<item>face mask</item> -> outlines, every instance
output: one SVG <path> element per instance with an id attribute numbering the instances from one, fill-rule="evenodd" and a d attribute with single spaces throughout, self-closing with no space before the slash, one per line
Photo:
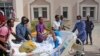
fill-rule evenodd
<path id="1" fill-rule="evenodd" d="M 77 20 L 77 22 L 80 22 L 80 20 Z"/>

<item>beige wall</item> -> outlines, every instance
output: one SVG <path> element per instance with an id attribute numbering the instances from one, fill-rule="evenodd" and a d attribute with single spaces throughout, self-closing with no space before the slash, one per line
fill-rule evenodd
<path id="1" fill-rule="evenodd" d="M 91 5 L 96 5 L 98 3 L 94 1 L 96 0 L 85 0 L 80 4 Z"/>
<path id="2" fill-rule="evenodd" d="M 55 16 L 56 14 L 61 14 L 61 6 L 68 6 L 69 8 L 68 9 L 69 9 L 69 15 L 68 15 L 70 19 L 72 19 L 71 17 L 72 17 L 72 13 L 73 12 L 72 9 L 73 9 L 73 6 L 75 9 L 74 11 L 76 11 L 76 2 L 78 1 L 76 0 L 75 2 L 72 2 L 72 0 L 55 0 L 53 1 L 53 10 L 55 11 L 53 12 Z M 36 0 L 36 1 L 32 2 L 32 5 L 47 5 L 47 4 L 50 4 L 48 2 L 46 2 L 44 0 Z M 31 0 L 24 0 L 24 14 L 26 16 L 28 15 L 28 11 L 27 10 L 28 10 L 28 3 L 29 3 L 29 1 L 31 1 Z M 50 5 L 51 5 L 51 4 Z M 75 7 L 74 6 L 75 6 Z"/>
<path id="3" fill-rule="evenodd" d="M 23 12 L 24 10 L 24 16 L 28 17 L 28 6 L 29 4 L 28 3 L 32 0 L 23 0 L 23 5 L 24 3 L 23 8 L 24 6 Z"/>
<path id="4" fill-rule="evenodd" d="M 68 25 L 72 25 L 72 22 L 75 21 L 77 14 L 77 0 L 74 0 L 74 3 L 73 0 L 54 0 L 54 6 L 55 4 L 54 9 L 54 13 L 60 15 L 61 13 L 61 9 L 59 9 L 63 6 L 67 6 L 68 8 L 68 18 L 67 19 L 69 20 L 65 20 L 65 24 Z"/>
<path id="5" fill-rule="evenodd" d="M 18 17 L 18 21 L 20 21 L 22 16 L 24 16 L 23 9 L 23 0 L 13 0 L 13 6 L 15 10 L 16 14 L 17 19 Z"/>
<path id="6" fill-rule="evenodd" d="M 31 14 L 31 6 L 34 5 L 49 5 L 49 3 L 44 0 L 32 0 L 34 1 L 31 0 L 27 1 L 29 0 L 24 0 L 24 10 L 23 8 L 24 12 L 25 13 L 23 14 L 29 18 L 34 19 L 30 16 L 32 15 L 29 16 L 28 14 Z M 28 6 L 28 4 L 30 7 L 30 10 Z M 30 2 L 31 1 L 33 2 Z M 31 4 L 29 4 L 29 3 L 30 3 Z"/>
<path id="7" fill-rule="evenodd" d="M 98 6 L 98 22 L 100 22 L 100 3 Z M 99 4 L 100 2 L 100 0 L 94 0 L 97 1 Z"/>
<path id="8" fill-rule="evenodd" d="M 29 17 L 27 18 L 32 19 L 31 16 L 31 7 L 29 5 L 30 2 L 31 4 L 30 5 L 49 5 L 49 11 L 50 13 L 49 14 L 51 22 L 52 23 L 54 19 L 54 17 L 56 14 L 61 15 L 61 7 L 63 6 L 67 6 L 68 8 L 68 20 L 66 20 L 64 21 L 65 25 L 70 27 L 73 26 L 76 21 L 76 16 L 82 14 L 78 11 L 80 11 L 79 8 L 80 10 L 79 5 L 80 7 L 80 2 L 84 1 L 82 0 L 23 0 L 23 15 Z M 100 16 L 100 4 L 99 4 L 98 9 L 98 20 L 96 21 L 100 22 L 100 18 L 99 20 Z M 88 5 L 89 4 L 93 4 L 91 5 L 95 4 L 94 1 L 89 1 L 91 0 L 87 1 L 88 2 L 86 3 L 86 2 L 82 4 L 86 4 Z M 100 2 L 100 0 L 94 0 L 97 1 L 99 3 Z M 49 21 L 44 22 L 46 23 Z M 90 2 L 92 3 L 87 3 Z"/>
<path id="9" fill-rule="evenodd" d="M 68 19 L 74 21 L 76 20 L 76 17 L 77 15 L 80 15 L 80 12 L 79 12 L 79 3 L 82 2 L 83 0 L 74 0 L 74 1 L 73 0 L 23 0 L 23 14 L 29 18 L 31 18 L 31 9 L 30 10 L 29 3 L 32 3 L 30 5 L 46 5 L 49 4 L 49 7 L 51 7 L 49 9 L 51 9 L 49 10 L 50 13 L 49 13 L 50 15 L 49 15 L 52 21 L 54 20 L 54 15 L 58 14 L 58 15 L 61 15 L 61 8 L 62 6 L 67 6 L 68 7 Z M 92 4 L 92 5 L 95 4 L 96 2 L 94 2 L 94 0 L 92 1 L 91 0 L 86 1 L 84 0 L 85 2 L 83 2 L 83 4 Z M 100 2 L 100 0 L 95 0 L 96 1 L 99 3 Z M 99 15 L 100 15 L 100 12 L 97 13 L 99 14 L 98 16 L 98 18 L 100 18 Z M 30 1 L 33 1 L 33 2 L 30 2 Z M 100 6 L 99 9 L 100 9 Z M 88 3 L 88 2 L 90 2 Z M 87 2 L 87 3 L 86 3 Z M 100 4 L 99 4 L 100 5 Z"/>
<path id="10" fill-rule="evenodd" d="M 51 23 L 54 19 L 54 15 L 59 14 L 57 15 L 61 15 L 61 7 L 64 6 L 68 7 L 68 20 L 65 20 L 65 24 L 72 23 L 70 22 L 74 19 L 75 21 L 77 10 L 77 0 L 75 0 L 75 2 L 72 1 L 74 0 L 48 0 L 44 1 L 46 0 L 36 0 L 33 2 L 31 2 L 31 5 L 48 5 L 49 3 L 50 9 L 49 7 L 50 11 L 49 9 L 50 14 L 49 12 L 50 15 L 49 15 L 51 19 Z M 31 14 L 29 8 L 28 10 L 29 7 L 28 6 L 30 1 L 33 1 L 31 0 L 23 0 L 24 2 L 23 1 L 24 6 L 23 4 L 24 8 L 23 11 L 24 9 L 24 15 L 30 18 L 31 18 L 31 15 L 29 16 L 28 14 L 30 13 Z M 72 20 L 69 22 L 67 21 Z M 48 1 L 49 2 L 45 2 L 47 1 Z"/>
<path id="11" fill-rule="evenodd" d="M 30 4 L 35 5 L 47 5 L 49 3 L 44 0 L 36 0 Z"/>

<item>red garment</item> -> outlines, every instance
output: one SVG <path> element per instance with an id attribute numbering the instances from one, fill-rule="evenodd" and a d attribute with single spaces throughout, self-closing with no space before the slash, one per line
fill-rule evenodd
<path id="1" fill-rule="evenodd" d="M 3 36 L 1 37 L 0 37 L 0 41 L 4 41 L 4 42 L 8 41 L 9 37 L 9 36 L 12 32 L 12 29 L 7 27 L 8 26 L 4 26 L 0 28 L 0 36 Z"/>
<path id="2" fill-rule="evenodd" d="M 6 17 L 2 15 L 0 15 L 0 24 L 1 24 L 6 21 Z"/>

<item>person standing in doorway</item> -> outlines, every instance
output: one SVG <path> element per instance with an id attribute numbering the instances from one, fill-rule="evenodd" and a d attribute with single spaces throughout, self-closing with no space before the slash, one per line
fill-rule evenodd
<path id="1" fill-rule="evenodd" d="M 90 44 L 92 45 L 93 44 L 92 39 L 92 31 L 94 28 L 94 24 L 91 20 L 90 22 L 90 18 L 91 17 L 87 16 L 87 20 L 85 21 L 86 25 L 86 31 L 87 35 L 86 44 L 88 44 L 88 34 L 90 39 Z"/>

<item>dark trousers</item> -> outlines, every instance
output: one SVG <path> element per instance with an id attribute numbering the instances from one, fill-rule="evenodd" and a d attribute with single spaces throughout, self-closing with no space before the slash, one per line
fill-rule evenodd
<path id="1" fill-rule="evenodd" d="M 88 36 L 90 38 L 90 42 L 92 45 L 92 31 L 88 32 L 87 33 L 87 37 L 86 42 L 88 45 Z"/>
<path id="2" fill-rule="evenodd" d="M 0 50 L 0 56 L 10 56 L 9 53 L 6 52 L 2 50 Z"/>
<path id="3" fill-rule="evenodd" d="M 0 56 L 10 56 L 10 54 L 1 49 L 0 50 Z M 10 47 L 6 44 L 5 44 L 0 41 L 0 44 L 4 47 L 8 49 L 10 49 Z"/>

